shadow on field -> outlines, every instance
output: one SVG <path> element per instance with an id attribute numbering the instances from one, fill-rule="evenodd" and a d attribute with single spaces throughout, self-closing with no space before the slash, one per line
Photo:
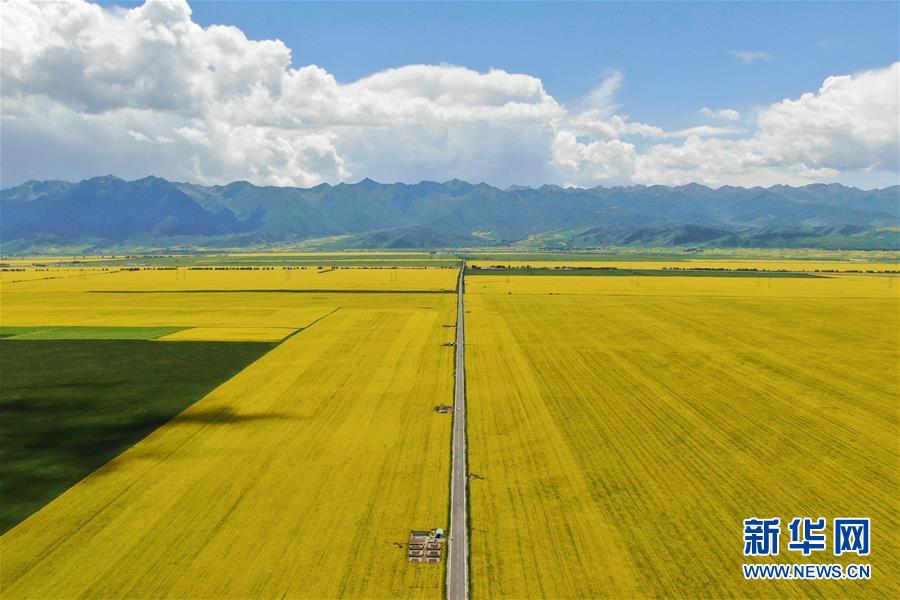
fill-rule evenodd
<path id="1" fill-rule="evenodd" d="M 236 413 L 230 406 L 221 408 L 197 409 L 188 411 L 180 414 L 171 420 L 167 425 L 194 424 L 235 424 L 254 421 L 283 420 L 297 418 L 283 413 L 274 412 L 262 413 Z"/>
<path id="2" fill-rule="evenodd" d="M 165 344 L 142 340 L 0 340 L 0 535 L 99 468 L 120 469 L 125 464 L 120 460 L 110 468 L 110 461 L 161 426 L 194 423 L 221 425 L 236 425 L 264 419 L 285 418 L 277 414 L 237 414 L 226 407 L 180 413 L 275 346 L 269 343 L 215 342 L 184 342 Z M 142 449 L 128 453 L 128 460 L 162 461 L 171 455 Z"/>
<path id="3" fill-rule="evenodd" d="M 221 407 L 205 409 L 194 409 L 178 415 L 167 422 L 159 423 L 159 427 L 166 428 L 191 425 L 203 427 L 209 425 L 232 425 L 260 421 L 297 419 L 298 417 L 281 413 L 260 413 L 238 414 L 230 407 Z M 94 472 L 93 477 L 106 475 L 120 470 L 135 462 L 149 461 L 160 462 L 164 460 L 177 460 L 179 457 L 178 448 L 162 451 L 145 446 L 135 446 L 120 454 L 102 466 Z"/>

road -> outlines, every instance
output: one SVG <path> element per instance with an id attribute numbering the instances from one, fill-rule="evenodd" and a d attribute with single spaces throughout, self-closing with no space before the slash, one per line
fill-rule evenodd
<path id="1" fill-rule="evenodd" d="M 450 524 L 447 572 L 447 599 L 452 600 L 463 600 L 468 598 L 468 588 L 467 487 L 468 481 L 466 447 L 465 375 L 464 281 L 465 262 L 463 258 L 457 289 L 458 293 L 455 356 L 454 411 L 453 415 Z"/>

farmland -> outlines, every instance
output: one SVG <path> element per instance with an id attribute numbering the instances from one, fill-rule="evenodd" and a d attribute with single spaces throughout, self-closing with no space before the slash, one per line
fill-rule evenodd
<path id="1" fill-rule="evenodd" d="M 1 274 L 1 339 L 5 432 L 23 436 L 4 480 L 27 483 L 28 474 L 53 475 L 56 486 L 14 488 L 42 500 L 4 515 L 10 529 L 0 537 L 3 598 L 38 597 L 439 597 L 445 592 L 445 564 L 410 564 L 405 560 L 410 531 L 448 526 L 451 414 L 435 413 L 435 405 L 453 403 L 456 268 L 418 266 L 424 256 L 346 254 L 317 265 L 314 256 L 251 255 L 206 257 L 210 265 L 141 266 L 85 258 L 80 266 L 50 266 L 25 258 Z M 536 255 L 483 256 L 472 263 L 538 267 L 468 275 L 465 298 L 471 597 L 476 598 L 896 596 L 900 553 L 896 441 L 900 432 L 900 304 L 896 261 L 835 256 L 723 256 L 691 262 L 666 256 L 613 257 Z M 754 516 L 867 516 L 873 519 L 873 580 L 866 582 L 745 582 L 741 576 L 742 520 Z M 805 561 L 785 551 L 774 561 Z M 556 267 L 594 267 L 590 274 Z M 715 271 L 673 272 L 686 266 Z"/>
<path id="2" fill-rule="evenodd" d="M 376 294 L 395 293 L 453 293 L 456 271 L 452 269 L 341 269 L 330 270 L 238 269 L 208 270 L 108 269 L 59 268 L 50 270 L 18 272 L 10 271 L 0 273 L 0 282 L 3 286 L 3 327 L 65 326 L 132 327 L 288 328 L 292 330 L 304 327 L 340 306 L 349 303 L 379 303 Z"/>
<path id="3" fill-rule="evenodd" d="M 3 326 L 26 329 L 57 328 L 173 327 L 180 330 L 140 344 L 179 349 L 206 342 L 165 340 L 170 336 L 225 340 L 243 326 L 250 337 L 280 327 L 294 333 L 270 351 L 1 537 L 3 597 L 158 596 L 195 597 L 299 596 L 436 597 L 443 588 L 443 564 L 407 565 L 404 548 L 410 529 L 447 526 L 450 419 L 434 412 L 434 405 L 452 401 L 452 348 L 455 296 L 455 270 L 415 270 L 398 274 L 388 270 L 311 272 L 267 285 L 268 271 L 188 272 L 186 283 L 168 271 L 140 270 L 86 277 L 62 270 L 60 277 L 4 284 Z M 50 344 L 59 342 L 8 340 L 4 352 L 15 352 L 16 344 Z M 309 291 L 327 276 L 337 292 Z"/>
<path id="4" fill-rule="evenodd" d="M 471 277 L 467 284 L 467 362 L 473 595 L 477 597 L 770 597 L 774 595 L 839 594 L 843 596 L 896 595 L 900 552 L 896 444 L 900 432 L 897 281 L 873 275 L 783 279 L 663 277 Z M 875 575 L 871 582 L 745 582 L 740 574 L 742 519 L 757 516 L 870 516 L 877 525 L 879 550 L 870 557 Z M 784 551 L 776 560 L 802 562 Z"/>

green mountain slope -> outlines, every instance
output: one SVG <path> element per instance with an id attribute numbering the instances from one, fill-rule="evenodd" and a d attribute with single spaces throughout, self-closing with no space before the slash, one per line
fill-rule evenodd
<path id="1" fill-rule="evenodd" d="M 725 186 L 716 190 L 695 184 L 677 187 L 641 186 L 582 189 L 553 186 L 500 188 L 461 181 L 384 184 L 365 179 L 355 184 L 321 185 L 309 189 L 263 186 L 238 181 L 224 186 L 202 186 L 150 177 L 129 182 L 108 175 L 76 183 L 55 181 L 29 182 L 0 192 L 0 237 L 3 253 L 69 248 L 97 251 L 107 248 L 261 247 L 326 239 L 319 247 L 424 248 L 494 245 L 512 245 L 589 248 L 611 245 L 666 246 L 802 247 L 900 249 L 900 186 L 866 191 L 835 184 L 798 187 L 742 188 Z"/>

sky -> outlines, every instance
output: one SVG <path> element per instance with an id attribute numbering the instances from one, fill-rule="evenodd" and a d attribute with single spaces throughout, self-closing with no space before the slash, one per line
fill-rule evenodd
<path id="1" fill-rule="evenodd" d="M 898 184 L 900 4 L 894 2 L 706 3 L 423 3 L 165 2 L 92 4 L 77 0 L 66 4 L 11 2 L 0 4 L 2 74 L 0 136 L 0 186 L 9 187 L 30 179 L 80 179 L 108 173 L 130 178 L 153 175 L 211 185 L 244 179 L 259 184 L 308 186 L 371 178 L 384 182 L 460 179 L 502 186 L 556 184 L 577 186 L 651 184 L 762 185 L 837 182 L 864 188 Z"/>

